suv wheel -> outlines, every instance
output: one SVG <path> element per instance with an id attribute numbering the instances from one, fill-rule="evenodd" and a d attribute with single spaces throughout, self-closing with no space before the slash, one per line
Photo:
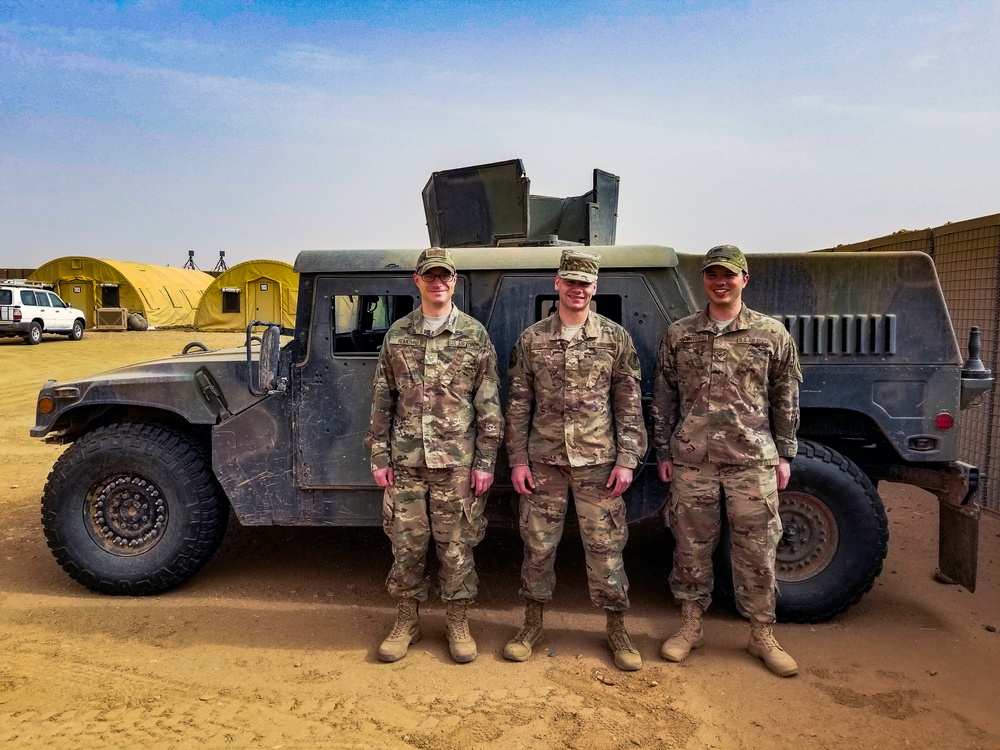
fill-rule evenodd
<path id="1" fill-rule="evenodd" d="M 228 505 L 223 499 L 211 471 L 209 459 L 202 447 L 187 435 L 167 427 L 143 423 L 123 423 L 100 428 L 75 441 L 57 461 L 47 480 L 42 498 L 42 524 L 46 539 L 57 561 L 71 577 L 92 590 L 107 594 L 143 595 L 164 592 L 184 582 L 204 566 L 219 547 L 228 522 Z"/>
<path id="2" fill-rule="evenodd" d="M 24 338 L 25 342 L 30 345 L 36 345 L 40 343 L 42 339 L 42 328 L 40 324 L 36 322 L 32 322 L 27 333 Z"/>
<path id="3" fill-rule="evenodd" d="M 84 332 L 84 323 L 78 319 L 74 321 L 72 329 L 67 335 L 70 340 L 75 341 L 79 341 L 83 338 Z"/>
<path id="4" fill-rule="evenodd" d="M 812 441 L 800 440 L 797 458 L 793 461 L 789 486 L 779 494 L 779 509 L 783 530 L 776 554 L 776 575 L 778 590 L 776 614 L 778 620 L 804 623 L 825 621 L 853 606 L 871 588 L 882 569 L 888 546 L 888 521 L 881 499 L 871 481 L 855 463 L 838 452 Z M 715 559 L 717 587 L 726 599 L 732 599 L 732 569 L 728 554 L 730 538 L 728 524 L 723 519 L 723 536 Z"/>

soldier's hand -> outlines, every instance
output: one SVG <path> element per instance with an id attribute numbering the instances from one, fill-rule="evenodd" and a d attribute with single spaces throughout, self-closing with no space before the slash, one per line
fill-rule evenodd
<path id="1" fill-rule="evenodd" d="M 657 466 L 659 477 L 662 482 L 667 483 L 672 481 L 673 473 L 673 466 L 672 461 L 666 461 L 658 462 Z"/>
<path id="2" fill-rule="evenodd" d="M 473 469 L 471 473 L 470 482 L 471 487 L 474 493 L 477 497 L 485 493 L 491 486 L 493 482 L 494 473 Z"/>
<path id="3" fill-rule="evenodd" d="M 628 488 L 631 484 L 633 479 L 633 469 L 616 465 L 612 471 L 608 481 L 606 487 L 611 489 L 610 497 L 617 497 L 622 495 Z"/>
<path id="4" fill-rule="evenodd" d="M 384 488 L 393 485 L 394 478 L 392 466 L 385 467 L 387 468 L 374 470 L 372 472 L 374 478 L 379 487 Z"/>
<path id="5" fill-rule="evenodd" d="M 785 458 L 779 458 L 779 462 L 776 468 L 776 479 L 778 491 L 786 488 L 790 479 L 790 461 Z"/>
<path id="6" fill-rule="evenodd" d="M 536 485 L 528 465 L 512 467 L 511 474 L 512 483 L 516 491 L 521 495 L 532 495 L 531 491 Z"/>

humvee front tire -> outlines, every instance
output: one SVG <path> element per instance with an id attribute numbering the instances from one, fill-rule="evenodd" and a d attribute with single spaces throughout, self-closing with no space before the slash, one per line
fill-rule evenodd
<path id="1" fill-rule="evenodd" d="M 888 546 L 888 523 L 883 504 L 871 480 L 850 460 L 838 452 L 810 440 L 800 440 L 788 487 L 779 493 L 779 511 L 784 532 L 777 548 L 776 571 L 778 591 L 775 614 L 779 621 L 805 623 L 822 622 L 842 613 L 855 604 L 870 590 L 881 571 Z M 729 525 L 724 521 L 722 540 L 715 558 L 717 587 L 724 598 L 732 599 L 732 572 L 729 554 Z"/>
<path id="2" fill-rule="evenodd" d="M 146 423 L 124 423 L 100 428 L 75 441 L 54 464 L 42 495 L 42 524 L 48 545 L 59 563 L 71 577 L 95 592 L 122 595 L 145 595 L 163 592 L 181 584 L 203 567 L 219 547 L 228 521 L 228 508 L 211 472 L 208 456 L 200 445 L 178 430 Z"/>

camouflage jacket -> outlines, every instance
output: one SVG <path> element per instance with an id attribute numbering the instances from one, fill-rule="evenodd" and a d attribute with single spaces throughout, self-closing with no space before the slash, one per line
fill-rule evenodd
<path id="1" fill-rule="evenodd" d="M 647 437 L 641 410 L 639 362 L 631 336 L 621 326 L 593 311 L 574 339 L 568 340 L 557 312 L 526 329 L 520 336 L 511 353 L 505 442 L 511 466 L 527 465 L 529 461 L 558 465 L 585 466 L 613 463 L 634 469 L 646 451 Z"/>
<path id="2" fill-rule="evenodd" d="M 745 465 L 776 465 L 779 457 L 794 458 L 797 448 L 796 434 L 799 422 L 799 382 L 802 378 L 793 341 L 779 321 L 743 306 L 739 316 L 721 333 L 717 333 L 707 309 L 672 323 L 663 337 L 657 355 L 652 414 L 657 461 L 678 460 L 690 463 L 711 463 Z"/>
<path id="3" fill-rule="evenodd" d="M 376 370 L 370 425 L 364 441 L 371 447 L 372 470 L 386 468 L 390 463 L 412 467 L 445 468 L 464 466 L 487 472 L 493 472 L 503 428 L 495 350 L 484 327 L 475 319 L 455 308 L 434 336 L 424 334 L 425 321 L 421 308 L 395 322 L 386 333 Z"/>

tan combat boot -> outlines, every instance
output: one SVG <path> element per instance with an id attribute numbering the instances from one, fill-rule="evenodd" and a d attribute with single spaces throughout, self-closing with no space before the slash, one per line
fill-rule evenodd
<path id="1" fill-rule="evenodd" d="M 703 611 L 700 605 L 692 601 L 682 601 L 682 620 L 681 627 L 673 636 L 663 643 L 661 650 L 661 656 L 665 659 L 672 662 L 680 662 L 686 659 L 691 650 L 699 648 L 704 642 L 702 621 Z"/>
<path id="2" fill-rule="evenodd" d="M 525 661 L 531 656 L 533 647 L 540 643 L 543 637 L 542 623 L 543 619 L 543 603 L 532 599 L 526 599 L 524 624 L 514 638 L 505 645 L 503 656 L 509 660 L 521 662 Z"/>
<path id="3" fill-rule="evenodd" d="M 422 636 L 418 616 L 419 601 L 415 599 L 403 599 L 397 603 L 397 616 L 391 632 L 381 644 L 379 650 L 379 659 L 388 662 L 394 662 L 400 660 L 406 655 L 409 645 L 419 642 Z"/>
<path id="4" fill-rule="evenodd" d="M 750 654 L 763 660 L 766 666 L 775 674 L 782 677 L 790 677 L 797 674 L 798 668 L 794 659 L 784 651 L 773 636 L 772 628 L 769 623 L 763 623 L 753 622 L 750 639 L 747 649 Z"/>
<path id="5" fill-rule="evenodd" d="M 636 671 L 640 669 L 642 664 L 639 652 L 632 644 L 625 628 L 623 612 L 607 610 L 607 634 L 610 647 L 614 655 L 615 664 L 621 671 Z"/>
<path id="6" fill-rule="evenodd" d="M 477 656 L 477 645 L 470 633 L 467 617 L 467 605 L 454 602 L 447 604 L 446 621 L 446 634 L 451 655 L 454 661 L 460 663 L 472 662 Z"/>

